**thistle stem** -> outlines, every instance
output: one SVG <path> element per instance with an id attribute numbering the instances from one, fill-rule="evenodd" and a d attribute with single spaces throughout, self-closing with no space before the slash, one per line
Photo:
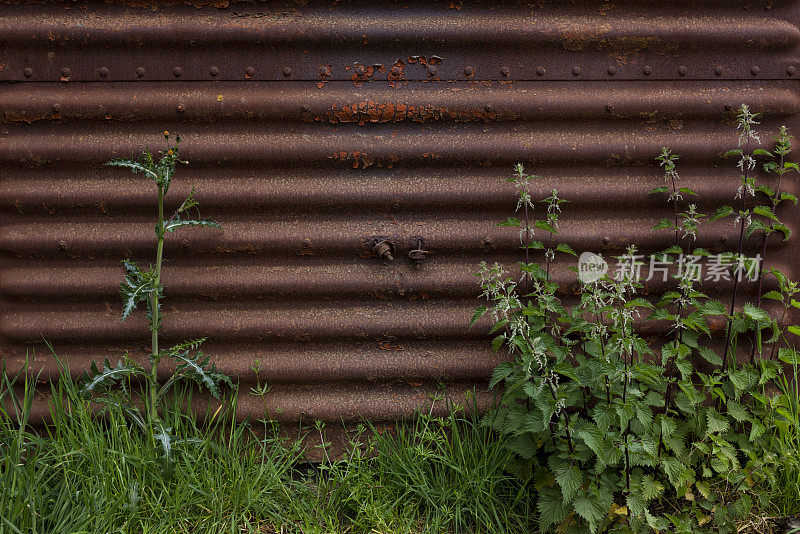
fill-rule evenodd
<path id="1" fill-rule="evenodd" d="M 157 372 L 159 349 L 158 329 L 159 321 L 159 295 L 160 275 L 163 255 L 164 233 L 164 223 L 163 188 L 159 185 L 158 200 L 158 224 L 156 231 L 158 239 L 155 271 L 155 282 L 156 288 L 151 295 L 151 371 L 151 377 L 149 386 L 150 400 L 150 415 L 151 421 L 155 420 L 157 416 L 157 411 L 156 407 L 158 394 L 157 388 L 158 380 Z"/>

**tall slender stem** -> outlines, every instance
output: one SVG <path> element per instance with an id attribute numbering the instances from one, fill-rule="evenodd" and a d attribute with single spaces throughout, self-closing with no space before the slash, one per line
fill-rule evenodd
<path id="1" fill-rule="evenodd" d="M 742 214 L 746 208 L 745 199 L 747 192 L 747 179 L 748 163 L 746 160 L 742 166 L 743 175 L 742 180 L 740 217 L 741 219 L 737 253 L 736 259 L 737 263 L 741 261 L 741 257 L 744 240 L 745 218 Z M 727 362 L 731 341 L 733 317 L 740 274 L 738 267 L 734 273 L 734 283 L 729 315 L 730 315 L 727 327 L 725 347 L 723 357 L 722 368 L 723 372 L 727 367 Z M 748 136 L 745 153 L 750 154 L 750 139 Z"/>
<path id="2" fill-rule="evenodd" d="M 157 372 L 159 353 L 158 326 L 159 326 L 159 295 L 160 275 L 163 255 L 164 233 L 164 223 L 163 188 L 159 185 L 158 200 L 158 224 L 156 230 L 158 239 L 156 259 L 155 283 L 156 288 L 151 295 L 151 376 L 149 392 L 150 392 L 150 416 L 152 422 L 157 416 L 156 402 L 157 400 Z"/>

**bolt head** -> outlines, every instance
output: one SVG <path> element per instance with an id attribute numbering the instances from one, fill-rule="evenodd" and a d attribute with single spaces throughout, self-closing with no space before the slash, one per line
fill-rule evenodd
<path id="1" fill-rule="evenodd" d="M 427 68 L 428 75 L 431 76 L 436 76 L 437 72 L 437 67 L 432 65 L 429 65 Z"/>
<path id="2" fill-rule="evenodd" d="M 183 71 L 181 67 L 174 67 L 173 71 L 173 75 L 176 77 L 180 77 L 183 73 Z"/>
<path id="3" fill-rule="evenodd" d="M 609 75 L 615 75 L 617 71 L 616 67 L 612 65 L 607 68 L 607 71 Z"/>
<path id="4" fill-rule="evenodd" d="M 245 76 L 248 78 L 252 77 L 255 73 L 255 68 L 251 66 L 247 66 L 245 70 Z"/>
<path id="5" fill-rule="evenodd" d="M 61 73 L 62 77 L 67 78 L 71 76 L 71 71 L 70 69 L 65 67 L 66 68 L 62 68 Z"/>
<path id="6" fill-rule="evenodd" d="M 751 67 L 750 71 L 753 76 L 755 76 L 759 75 L 760 71 L 760 68 L 757 66 L 755 65 Z"/>
<path id="7" fill-rule="evenodd" d="M 27 67 L 23 69 L 23 74 L 25 78 L 31 78 L 33 74 L 33 72 L 32 68 L 28 67 Z"/>
<path id="8" fill-rule="evenodd" d="M 474 72 L 474 70 L 473 68 L 468 66 L 469 67 L 465 67 L 463 72 L 466 77 L 469 77 L 473 76 Z"/>
<path id="9" fill-rule="evenodd" d="M 643 74 L 646 75 L 650 75 L 652 72 L 652 67 L 648 65 L 645 65 L 643 68 Z"/>
<path id="10" fill-rule="evenodd" d="M 137 77 L 141 78 L 145 76 L 146 71 L 144 67 L 141 66 L 137 68 L 135 72 Z"/>
<path id="11" fill-rule="evenodd" d="M 179 113 L 181 113 L 185 112 L 185 106 L 181 103 L 182 104 L 178 104 L 176 108 Z"/>
<path id="12" fill-rule="evenodd" d="M 536 73 L 538 76 L 542 76 L 544 75 L 546 71 L 544 67 L 540 66 L 536 68 Z"/>
<path id="13" fill-rule="evenodd" d="M 507 77 L 510 75 L 510 71 L 509 67 L 505 66 L 501 68 L 500 72 L 501 76 L 506 77 Z"/>
<path id="14" fill-rule="evenodd" d="M 792 76 L 796 74 L 797 70 L 795 66 L 791 66 L 787 67 L 786 71 L 789 76 Z"/>
<path id="15" fill-rule="evenodd" d="M 491 104 L 487 104 L 484 106 L 484 110 L 488 113 L 492 112 L 494 108 L 493 107 Z"/>
<path id="16" fill-rule="evenodd" d="M 721 65 L 717 65 L 716 67 L 715 65 L 714 71 L 715 75 L 719 76 L 722 75 L 723 71 L 723 67 Z"/>
<path id="17" fill-rule="evenodd" d="M 209 73 L 212 76 L 217 76 L 219 73 L 219 69 L 216 67 L 214 66 L 210 68 Z"/>
<path id="18" fill-rule="evenodd" d="M 59 104 L 55 103 L 57 104 L 53 104 L 51 109 L 53 114 L 58 114 L 61 112 L 61 108 Z"/>
<path id="19" fill-rule="evenodd" d="M 581 68 L 578 66 L 574 66 L 572 69 L 572 74 L 575 76 L 579 76 L 581 73 Z"/>
<path id="20" fill-rule="evenodd" d="M 282 72 L 283 76 L 288 77 L 290 77 L 292 74 L 292 70 L 290 67 L 286 66 L 287 67 L 284 67 Z"/>
<path id="21" fill-rule="evenodd" d="M 357 76 L 364 76 L 366 73 L 366 68 L 362 65 L 358 65 L 355 70 Z"/>
<path id="22" fill-rule="evenodd" d="M 301 108 L 301 109 L 303 113 L 307 113 L 309 110 L 309 106 L 307 105 L 303 105 Z"/>
<path id="23" fill-rule="evenodd" d="M 99 75 L 104 78 L 108 76 L 109 74 L 109 69 L 106 67 L 101 67 L 99 70 Z"/>
<path id="24" fill-rule="evenodd" d="M 686 66 L 680 66 L 678 70 L 679 75 L 684 76 L 686 75 L 688 71 Z"/>
<path id="25" fill-rule="evenodd" d="M 320 66 L 318 70 L 318 74 L 323 77 L 329 76 L 331 74 L 331 70 L 330 67 L 326 66 Z"/>

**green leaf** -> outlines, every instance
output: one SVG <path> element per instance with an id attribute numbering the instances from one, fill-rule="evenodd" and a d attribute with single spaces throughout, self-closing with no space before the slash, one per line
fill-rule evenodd
<path id="1" fill-rule="evenodd" d="M 698 352 L 705 360 L 713 365 L 718 366 L 722 366 L 722 358 L 713 350 L 705 346 L 698 347 Z"/>
<path id="2" fill-rule="evenodd" d="M 783 294 L 777 291 L 773 290 L 771 290 L 764 294 L 763 297 L 764 298 L 781 301 L 782 302 L 784 301 L 784 297 Z"/>
<path id="3" fill-rule="evenodd" d="M 762 309 L 755 306 L 748 302 L 744 304 L 743 311 L 746 316 L 760 324 L 768 324 L 771 322 L 771 318 L 769 314 Z"/>
<path id="4" fill-rule="evenodd" d="M 792 203 L 792 204 L 796 206 L 798 202 L 798 201 L 797 197 L 793 194 L 789 193 L 781 193 L 780 197 L 780 201 L 788 201 Z"/>
<path id="5" fill-rule="evenodd" d="M 771 226 L 773 230 L 781 232 L 783 235 L 783 239 L 784 241 L 788 240 L 791 235 L 791 231 L 788 227 L 783 224 L 779 223 L 775 223 Z"/>
<path id="6" fill-rule="evenodd" d="M 112 368 L 108 359 L 105 359 L 102 368 L 98 368 L 97 364 L 93 361 L 90 366 L 90 370 L 84 373 L 80 392 L 83 396 L 87 397 L 101 389 L 105 389 L 120 382 L 124 379 L 134 376 L 142 374 L 138 367 L 131 365 L 125 365 L 120 361 Z"/>
<path id="7" fill-rule="evenodd" d="M 592 533 L 596 532 L 600 521 L 607 515 L 614 498 L 607 499 L 603 497 L 601 487 L 598 490 L 592 494 L 585 494 L 575 499 L 573 503 L 573 508 L 577 514 L 587 521 Z"/>
<path id="8" fill-rule="evenodd" d="M 540 241 L 534 240 L 535 241 L 530 241 L 527 246 L 523 245 L 519 248 L 526 248 L 536 250 L 541 250 L 545 249 L 545 248 L 544 244 Z"/>
<path id="9" fill-rule="evenodd" d="M 792 365 L 800 365 L 800 354 L 795 350 L 788 348 L 782 348 L 778 349 L 778 358 L 785 363 Z"/>
<path id="10" fill-rule="evenodd" d="M 558 233 L 556 229 L 551 226 L 548 222 L 543 220 L 540 220 L 535 222 L 534 226 L 537 228 L 544 230 L 551 233 L 556 234 Z"/>
<path id="11" fill-rule="evenodd" d="M 577 257 L 577 253 L 567 244 L 565 243 L 559 243 L 556 248 L 556 250 L 565 253 L 570 254 Z"/>
<path id="12" fill-rule="evenodd" d="M 673 222 L 671 219 L 667 218 L 662 218 L 657 224 L 653 226 L 652 230 L 657 230 L 667 228 L 673 228 Z"/>
<path id="13" fill-rule="evenodd" d="M 137 161 L 130 159 L 115 159 L 104 164 L 106 165 L 127 168 L 134 173 L 142 173 L 156 180 L 158 179 L 158 175 L 153 169 Z"/>
<path id="14" fill-rule="evenodd" d="M 516 365 L 514 362 L 502 362 L 495 368 L 493 373 L 489 384 L 489 388 L 492 389 L 502 382 L 514 372 Z"/>
<path id="15" fill-rule="evenodd" d="M 777 216 L 773 213 L 771 208 L 766 206 L 760 205 L 753 208 L 753 213 L 765 217 L 774 221 L 778 221 Z"/>
<path id="16" fill-rule="evenodd" d="M 741 149 L 733 149 L 728 151 L 722 155 L 723 158 L 733 156 L 741 156 L 743 153 Z"/>
<path id="17" fill-rule="evenodd" d="M 171 356 L 178 364 L 175 375 L 188 378 L 193 380 L 202 386 L 207 387 L 209 391 L 215 398 L 219 398 L 221 394 L 220 384 L 224 383 L 233 388 L 232 380 L 226 375 L 217 371 L 215 365 L 209 362 L 209 358 L 199 351 L 194 357 L 190 356 L 189 351 L 185 351 Z"/>
<path id="18" fill-rule="evenodd" d="M 669 189 L 665 186 L 662 186 L 654 188 L 648 193 L 650 194 L 663 193 L 668 193 Z"/>
<path id="19" fill-rule="evenodd" d="M 560 491 L 556 488 L 544 488 L 538 493 L 537 506 L 540 515 L 539 522 L 542 528 L 546 528 L 552 525 L 562 523 L 566 518 L 569 510 L 563 499 Z"/>
<path id="20" fill-rule="evenodd" d="M 729 399 L 727 403 L 728 414 L 736 420 L 736 421 L 741 422 L 750 421 L 750 415 L 748 411 L 740 404 L 731 399 Z"/>
<path id="21" fill-rule="evenodd" d="M 514 217 L 508 217 L 506 220 L 498 224 L 497 226 L 506 226 L 517 227 L 521 226 L 521 221 L 518 219 Z"/>
<path id="22" fill-rule="evenodd" d="M 693 195 L 694 196 L 698 196 L 698 194 L 688 187 L 679 187 L 679 192 L 685 194 Z"/>
<path id="23" fill-rule="evenodd" d="M 477 308 L 472 317 L 469 324 L 470 329 L 489 309 L 484 305 L 482 305 Z"/>
<path id="24" fill-rule="evenodd" d="M 648 502 L 660 496 L 664 492 L 664 487 L 662 483 L 655 479 L 650 474 L 646 474 L 642 476 L 641 485 L 641 495 L 644 500 Z"/>
<path id="25" fill-rule="evenodd" d="M 128 260 L 124 260 L 123 265 L 125 272 L 120 292 L 124 303 L 122 317 L 123 322 L 136 307 L 136 305 L 149 299 L 152 293 L 160 290 L 160 285 L 156 284 L 154 271 L 150 269 L 147 271 L 140 271 L 135 262 Z"/>
<path id="26" fill-rule="evenodd" d="M 567 504 L 571 502 L 573 498 L 581 487 L 583 482 L 583 476 L 581 470 L 575 465 L 564 465 L 554 469 L 554 474 L 556 481 L 560 486 L 564 501 Z"/>
<path id="27" fill-rule="evenodd" d="M 709 408 L 706 413 L 707 423 L 707 430 L 708 434 L 726 432 L 730 427 L 730 426 L 726 418 L 722 415 L 717 413 L 713 408 Z"/>
<path id="28" fill-rule="evenodd" d="M 194 220 L 188 219 L 176 219 L 164 224 L 164 230 L 171 233 L 180 228 L 194 226 L 222 229 L 222 226 L 218 223 L 209 219 Z"/>
<path id="29" fill-rule="evenodd" d="M 772 153 L 764 149 L 760 148 L 755 148 L 752 152 L 753 155 L 757 155 L 772 156 Z"/>
<path id="30" fill-rule="evenodd" d="M 725 205 L 719 208 L 710 218 L 710 220 L 717 220 L 731 215 L 735 213 L 733 207 Z"/>

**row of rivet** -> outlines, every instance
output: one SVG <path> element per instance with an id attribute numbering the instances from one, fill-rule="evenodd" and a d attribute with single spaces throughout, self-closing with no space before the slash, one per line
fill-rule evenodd
<path id="1" fill-rule="evenodd" d="M 330 76 L 332 69 L 328 66 L 321 66 L 318 74 L 322 77 Z M 250 66 L 245 69 L 245 78 L 252 78 L 257 71 L 254 67 Z M 106 78 L 111 73 L 107 67 L 101 67 L 98 71 L 100 78 Z M 469 78 L 474 76 L 474 67 L 466 66 L 463 72 L 465 77 Z M 798 69 L 793 65 L 789 65 L 786 70 L 787 76 L 794 76 Z M 758 76 L 761 72 L 760 66 L 754 65 L 750 68 L 750 73 L 754 76 Z M 687 66 L 679 66 L 677 71 L 680 76 L 686 76 L 689 72 Z M 716 65 L 713 70 L 714 74 L 720 77 L 725 70 L 721 65 Z M 647 76 L 653 74 L 653 68 L 646 64 L 642 69 L 642 73 Z M 580 76 L 582 72 L 581 66 L 575 66 L 570 70 L 575 77 Z M 23 75 L 27 78 L 33 77 L 33 69 L 27 66 L 23 71 Z M 146 73 L 145 67 L 138 67 L 135 71 L 137 77 L 142 78 Z M 177 79 L 183 75 L 183 69 L 176 66 L 173 70 L 173 74 Z M 71 70 L 66 67 L 61 70 L 61 78 L 70 78 Z M 510 77 L 510 69 L 506 67 L 501 67 L 500 71 L 501 77 Z M 607 68 L 608 75 L 613 76 L 617 74 L 617 67 L 612 65 Z M 434 77 L 437 73 L 437 67 L 430 65 L 427 69 L 429 75 Z M 285 77 L 291 77 L 292 69 L 288 66 L 283 68 L 282 72 Z M 546 72 L 545 67 L 539 66 L 535 71 L 538 76 L 544 76 Z M 355 74 L 362 76 L 366 74 L 366 69 L 362 66 L 358 66 Z M 213 78 L 219 74 L 219 69 L 211 66 L 209 73 Z M 391 72 L 396 75 L 400 74 L 400 69 L 393 67 Z"/>

